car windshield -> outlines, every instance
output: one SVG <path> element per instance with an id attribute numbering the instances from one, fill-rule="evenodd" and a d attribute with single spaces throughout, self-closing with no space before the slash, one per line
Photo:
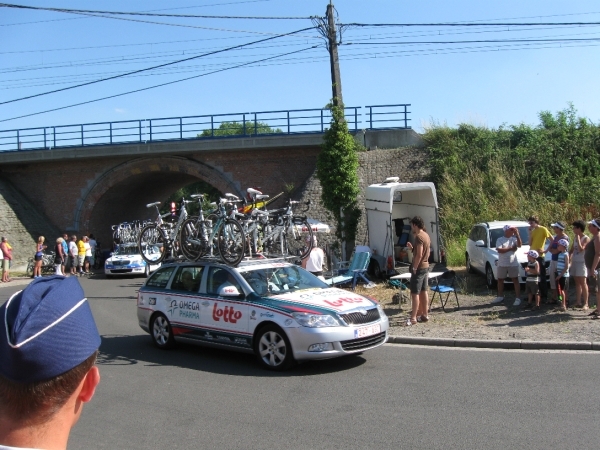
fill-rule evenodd
<path id="1" fill-rule="evenodd" d="M 491 249 L 496 247 L 496 242 L 498 238 L 504 236 L 504 232 L 502 228 L 498 229 L 494 229 L 490 230 L 490 241 L 491 239 L 490 245 Z M 521 226 L 517 228 L 521 237 L 522 243 L 524 246 L 529 244 L 529 226 Z"/>
<path id="2" fill-rule="evenodd" d="M 114 253 L 114 255 L 134 255 L 139 254 L 139 251 L 137 246 L 121 246 L 117 248 L 117 249 Z"/>
<path id="3" fill-rule="evenodd" d="M 312 274 L 297 266 L 293 266 L 274 267 L 264 268 L 242 272 L 241 274 L 256 293 L 261 296 L 272 296 L 294 291 L 294 292 L 306 289 L 318 289 L 330 287 Z"/>

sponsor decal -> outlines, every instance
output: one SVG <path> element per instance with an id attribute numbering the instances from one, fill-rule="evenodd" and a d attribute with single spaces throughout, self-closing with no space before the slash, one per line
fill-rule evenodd
<path id="1" fill-rule="evenodd" d="M 226 306 L 223 308 L 219 308 L 217 302 L 215 302 L 213 310 L 213 315 L 212 313 L 213 320 L 219 322 L 222 318 L 224 322 L 226 322 L 235 324 L 242 316 L 242 311 L 235 311 L 232 306 Z"/>
<path id="2" fill-rule="evenodd" d="M 293 322 L 292 319 L 286 319 L 285 322 L 284 322 L 286 326 L 290 326 Z"/>
<path id="3" fill-rule="evenodd" d="M 237 293 L 237 289 L 235 287 L 231 286 L 227 286 L 222 289 L 222 293 L 227 294 L 227 293 L 231 294 L 235 294 Z"/>
<path id="4" fill-rule="evenodd" d="M 177 301 L 176 300 L 172 300 L 170 303 L 169 308 L 167 311 L 172 316 L 175 314 L 178 309 Z"/>
<path id="5" fill-rule="evenodd" d="M 156 305 L 156 298 L 154 297 L 150 297 L 149 300 L 149 305 Z"/>
<path id="6" fill-rule="evenodd" d="M 343 305 L 345 303 L 362 303 L 364 299 L 361 297 L 341 297 L 334 300 L 323 300 L 323 302 L 335 307 L 339 307 Z"/>
<path id="7" fill-rule="evenodd" d="M 234 341 L 234 343 L 239 344 L 247 345 L 248 343 L 247 339 L 243 338 L 235 338 Z"/>
<path id="8" fill-rule="evenodd" d="M 229 337 L 221 335 L 218 335 L 217 338 L 219 340 L 230 342 L 231 342 L 231 339 Z"/>
<path id="9" fill-rule="evenodd" d="M 266 313 L 260 313 L 260 317 L 274 318 L 274 314 L 269 312 L 264 312 Z"/>
<path id="10" fill-rule="evenodd" d="M 205 339 L 214 339 L 214 337 L 211 333 L 207 331 L 203 336 Z"/>
<path id="11" fill-rule="evenodd" d="M 256 320 L 256 311 L 254 310 L 252 310 L 250 314 L 250 320 Z"/>

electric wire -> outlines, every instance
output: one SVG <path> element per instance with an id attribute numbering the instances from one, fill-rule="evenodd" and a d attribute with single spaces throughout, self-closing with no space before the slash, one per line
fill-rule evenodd
<path id="1" fill-rule="evenodd" d="M 482 26 L 489 27 L 512 26 L 516 27 L 527 26 L 596 26 L 600 25 L 600 22 L 500 22 L 496 23 L 488 22 L 487 23 L 481 22 L 477 23 L 473 22 L 464 22 L 460 23 L 454 22 L 442 22 L 440 23 L 384 23 L 372 24 L 358 23 L 338 24 L 339 27 L 371 27 L 375 28 L 382 27 L 484 27 Z"/>
<path id="2" fill-rule="evenodd" d="M 296 54 L 313 48 L 317 46 L 314 46 L 303 49 L 289 52 L 255 61 L 244 63 L 210 72 L 197 75 L 155 85 L 130 91 L 125 92 L 87 101 L 46 110 L 28 114 L 0 120 L 0 123 L 18 119 L 66 109 L 122 96 L 166 86 L 217 73 L 239 68 L 253 64 L 262 62 L 293 54 Z"/>
<path id="3" fill-rule="evenodd" d="M 252 42 L 210 52 L 170 62 L 147 68 L 137 70 L 97 80 L 63 88 L 27 96 L 6 101 L 0 102 L 1 105 L 38 97 L 64 91 L 98 83 L 123 77 L 155 69 L 185 62 L 211 55 L 224 52 L 254 44 L 267 41 L 294 34 L 311 29 L 311 27 L 283 34 L 278 35 Z"/>
<path id="4" fill-rule="evenodd" d="M 269 20 L 311 20 L 310 16 L 306 17 L 290 16 L 285 17 L 269 16 L 237 16 L 215 15 L 172 14 L 141 12 L 104 11 L 102 10 L 86 10 L 62 8 L 44 7 L 39 7 L 4 3 L 0 3 L 0 7 L 5 7 L 9 8 L 46 11 L 77 14 L 92 14 L 115 15 L 130 15 L 137 16 L 160 17 L 187 18 L 222 19 L 246 19 Z"/>

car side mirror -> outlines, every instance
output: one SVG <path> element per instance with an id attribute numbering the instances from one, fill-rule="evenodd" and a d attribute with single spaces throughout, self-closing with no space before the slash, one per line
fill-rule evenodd
<path id="1" fill-rule="evenodd" d="M 485 247 L 485 244 L 483 240 L 477 240 L 475 243 L 476 247 Z"/>
<path id="2" fill-rule="evenodd" d="M 218 295 L 224 297 L 240 297 L 240 293 L 236 286 L 225 286 L 219 290 Z"/>

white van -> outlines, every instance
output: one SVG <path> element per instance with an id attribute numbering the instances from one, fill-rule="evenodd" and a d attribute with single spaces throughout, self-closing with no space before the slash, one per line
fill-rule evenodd
<path id="1" fill-rule="evenodd" d="M 408 242 L 414 245 L 414 237 L 411 232 L 410 221 L 414 216 L 419 216 L 424 220 L 426 232 L 431 236 L 431 253 L 429 259 L 430 263 L 438 263 L 443 261 L 445 257 L 439 230 L 439 211 L 435 186 L 430 182 L 400 183 L 398 177 L 389 177 L 382 183 L 367 186 L 365 193 L 365 207 L 367 215 L 368 238 L 372 256 L 369 271 L 373 276 L 379 277 L 394 268 L 407 267 L 413 254 L 406 247 Z"/>

